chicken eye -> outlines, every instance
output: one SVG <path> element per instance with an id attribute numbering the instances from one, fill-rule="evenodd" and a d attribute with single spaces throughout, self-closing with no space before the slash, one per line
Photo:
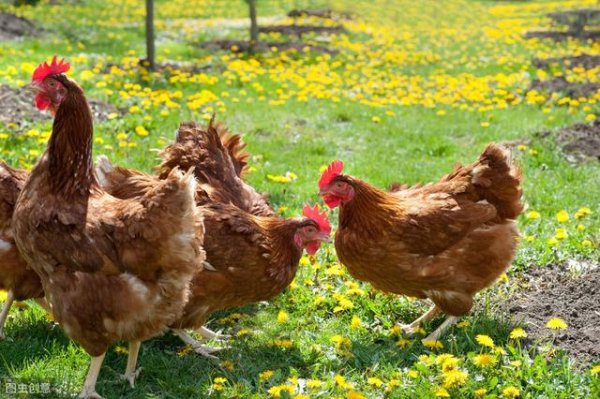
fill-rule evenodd
<path id="1" fill-rule="evenodd" d="M 316 229 L 312 226 L 308 226 L 306 229 L 306 232 L 310 234 L 312 234 L 316 233 Z"/>
<path id="2" fill-rule="evenodd" d="M 335 184 L 337 188 L 339 188 L 343 187 L 343 183 L 341 182 L 336 182 Z"/>
<path id="3" fill-rule="evenodd" d="M 56 82 L 54 80 L 50 79 L 47 81 L 47 85 L 50 87 L 54 88 L 56 86 Z"/>

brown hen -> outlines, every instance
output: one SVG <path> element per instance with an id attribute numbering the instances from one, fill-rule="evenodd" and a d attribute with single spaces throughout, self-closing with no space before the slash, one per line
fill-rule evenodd
<path id="1" fill-rule="evenodd" d="M 342 174 L 343 163 L 335 160 L 324 173 L 319 182 L 320 192 L 328 206 L 332 208 L 339 206 L 339 225 L 335 238 L 335 247 L 340 260 L 355 278 L 369 282 L 383 291 L 420 298 L 429 298 L 435 305 L 424 315 L 403 329 L 411 333 L 424 321 L 429 320 L 442 311 L 451 316 L 426 340 L 435 340 L 462 315 L 470 311 L 473 305 L 473 295 L 493 283 L 508 267 L 515 253 L 518 233 L 514 219 L 522 212 L 521 193 L 521 172 L 511 164 L 509 151 L 490 143 L 475 163 L 468 166 L 457 166 L 453 172 L 445 176 L 437 183 L 408 188 L 396 186 L 390 194 L 354 177 Z"/>
<path id="2" fill-rule="evenodd" d="M 108 194 L 98 185 L 92 162 L 92 116 L 82 89 L 65 75 L 69 65 L 55 60 L 50 64 L 43 64 L 34 71 L 33 84 L 37 90 L 36 103 L 39 109 L 48 109 L 56 115 L 47 149 L 33 169 L 18 198 L 13 217 L 14 238 L 25 260 L 38 274 L 55 317 L 67 335 L 81 344 L 92 357 L 91 365 L 80 398 L 99 398 L 94 386 L 108 346 L 118 340 L 130 340 L 130 352 L 125 376 L 133 386 L 136 374 L 136 365 L 140 342 L 161 333 L 180 317 L 189 295 L 189 283 L 205 258 L 200 246 L 203 233 L 202 219 L 197 215 L 194 201 L 195 181 L 190 171 L 184 176 L 175 170 L 164 180 L 159 182 L 139 198 L 122 200 Z"/>
<path id="3" fill-rule="evenodd" d="M 196 195 L 200 211 L 204 217 L 206 231 L 204 246 L 207 256 L 203 272 L 196 275 L 192 282 L 190 299 L 181 318 L 171 326 L 175 333 L 199 353 L 207 355 L 214 350 L 203 346 L 186 333 L 184 329 L 199 329 L 204 337 L 215 337 L 214 333 L 202 327 L 209 315 L 215 311 L 244 305 L 273 298 L 287 288 L 294 278 L 304 247 L 311 255 L 317 252 L 321 241 L 328 239 L 330 228 L 326 215 L 315 208 L 305 207 L 301 218 L 285 219 L 275 215 L 262 196 L 240 178 L 243 168 L 236 168 L 235 164 L 243 154 L 231 149 L 223 135 L 224 128 L 211 122 L 205 130 L 194 124 L 182 124 L 176 138 L 176 142 L 165 149 L 162 154 L 164 160 L 159 169 L 163 178 L 174 167 L 195 167 L 195 174 L 200 183 Z M 104 157 L 98 164 L 100 177 L 105 188 L 115 196 L 126 198 L 141 195 L 156 182 L 158 178 L 111 165 Z"/>

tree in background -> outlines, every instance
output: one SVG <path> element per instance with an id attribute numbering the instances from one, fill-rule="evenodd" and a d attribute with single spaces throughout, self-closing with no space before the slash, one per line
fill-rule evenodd
<path id="1" fill-rule="evenodd" d="M 249 8 L 249 14 L 251 23 L 250 28 L 250 50 L 253 51 L 257 46 L 259 42 L 259 32 L 257 20 L 256 0 L 245 0 L 248 4 Z"/>
<path id="2" fill-rule="evenodd" d="M 154 0 L 146 0 L 146 33 L 147 65 L 146 65 L 149 70 L 155 70 L 155 40 L 154 25 L 153 21 L 154 17 Z"/>

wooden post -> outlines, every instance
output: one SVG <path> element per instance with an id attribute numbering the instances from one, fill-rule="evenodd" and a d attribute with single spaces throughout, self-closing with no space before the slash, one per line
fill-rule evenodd
<path id="1" fill-rule="evenodd" d="M 153 21 L 154 17 L 154 0 L 146 0 L 146 40 L 147 56 L 148 68 L 153 71 L 155 68 L 155 40 L 154 25 Z"/>

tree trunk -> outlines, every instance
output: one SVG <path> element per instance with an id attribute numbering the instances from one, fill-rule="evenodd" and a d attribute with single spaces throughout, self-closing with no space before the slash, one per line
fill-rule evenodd
<path id="1" fill-rule="evenodd" d="M 249 11 L 251 23 L 250 32 L 250 46 L 251 52 L 255 50 L 259 42 L 259 35 L 257 19 L 256 4 L 256 0 L 247 0 L 249 7 Z"/>
<path id="2" fill-rule="evenodd" d="M 153 71 L 155 68 L 155 43 L 154 22 L 153 24 L 154 16 L 154 0 L 146 0 L 146 38 L 147 58 L 148 68 Z"/>

